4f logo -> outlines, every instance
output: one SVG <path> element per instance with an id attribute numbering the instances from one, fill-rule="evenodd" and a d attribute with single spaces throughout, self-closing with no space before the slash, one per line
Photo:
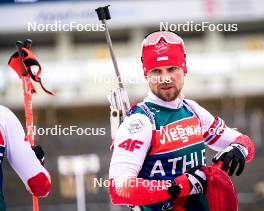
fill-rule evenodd
<path id="1" fill-rule="evenodd" d="M 118 145 L 120 148 L 124 148 L 126 150 L 130 151 L 134 151 L 134 149 L 138 149 L 142 146 L 140 145 L 143 145 L 143 142 L 138 140 L 127 139 L 127 140 L 123 142 Z"/>

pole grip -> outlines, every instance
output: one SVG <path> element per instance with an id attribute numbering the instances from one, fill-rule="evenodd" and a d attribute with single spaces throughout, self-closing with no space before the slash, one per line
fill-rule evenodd
<path id="1" fill-rule="evenodd" d="M 22 48 L 24 47 L 24 43 L 21 41 L 17 41 L 16 44 L 16 46 L 18 53 L 20 65 L 20 69 L 21 75 L 26 76 L 27 74 L 26 68 L 23 62 L 23 56 L 24 56 Z"/>
<path id="2" fill-rule="evenodd" d="M 32 40 L 30 39 L 26 39 L 24 42 L 24 47 L 28 49 L 31 49 L 32 45 Z"/>
<path id="3" fill-rule="evenodd" d="M 110 12 L 109 13 L 109 8 L 107 8 L 111 5 L 108 5 L 104 7 L 100 7 L 95 10 L 98 16 L 98 19 L 102 21 L 103 20 L 107 20 L 111 19 Z"/>

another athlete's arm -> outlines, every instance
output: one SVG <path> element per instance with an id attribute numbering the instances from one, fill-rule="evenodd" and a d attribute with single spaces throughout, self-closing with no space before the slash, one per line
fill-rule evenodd
<path id="1" fill-rule="evenodd" d="M 46 196 L 49 192 L 51 187 L 51 183 L 50 176 L 46 169 L 43 167 L 33 151 L 29 142 L 25 140 L 25 135 L 22 126 L 16 116 L 9 110 L 5 108 L 1 107 L 1 123 L 0 127 L 6 149 L 7 157 L 9 162 L 11 166 L 16 172 L 19 176 L 29 191 L 36 196 Z"/>

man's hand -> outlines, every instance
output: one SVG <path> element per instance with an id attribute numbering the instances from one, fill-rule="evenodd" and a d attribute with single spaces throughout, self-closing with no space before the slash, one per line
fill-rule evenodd
<path id="1" fill-rule="evenodd" d="M 36 146 L 32 146 L 32 150 L 34 151 L 36 156 L 41 163 L 43 165 L 44 165 L 45 155 L 45 154 L 41 146 L 39 145 L 34 145 Z"/>
<path id="2" fill-rule="evenodd" d="M 223 161 L 222 169 L 226 171 L 227 171 L 229 176 L 232 176 L 238 165 L 238 171 L 237 169 L 236 175 L 239 176 L 243 171 L 245 165 L 245 161 L 248 154 L 248 150 L 243 146 L 240 144 L 232 144 L 222 151 L 217 153 L 214 157 L 212 162 Z"/>
<path id="3" fill-rule="evenodd" d="M 201 170 L 202 166 L 198 166 L 196 167 L 191 169 L 185 172 L 187 173 L 185 173 L 187 176 L 189 181 L 190 189 L 190 195 L 195 194 L 200 194 L 205 193 L 206 186 L 207 184 L 206 177 L 205 173 Z"/>
<path id="4" fill-rule="evenodd" d="M 172 181 L 172 185 L 168 189 L 168 193 L 173 196 L 186 196 L 194 194 L 200 194 L 205 193 L 207 183 L 205 174 L 202 170 L 202 166 L 197 166 L 187 171 L 182 175 L 177 177 Z"/>

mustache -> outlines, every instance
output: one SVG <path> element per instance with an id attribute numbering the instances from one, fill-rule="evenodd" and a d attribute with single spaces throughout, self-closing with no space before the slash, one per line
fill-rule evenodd
<path id="1" fill-rule="evenodd" d="M 163 84 L 159 84 L 158 87 L 161 88 L 171 88 L 175 87 L 175 85 L 170 83 L 161 83 Z"/>

